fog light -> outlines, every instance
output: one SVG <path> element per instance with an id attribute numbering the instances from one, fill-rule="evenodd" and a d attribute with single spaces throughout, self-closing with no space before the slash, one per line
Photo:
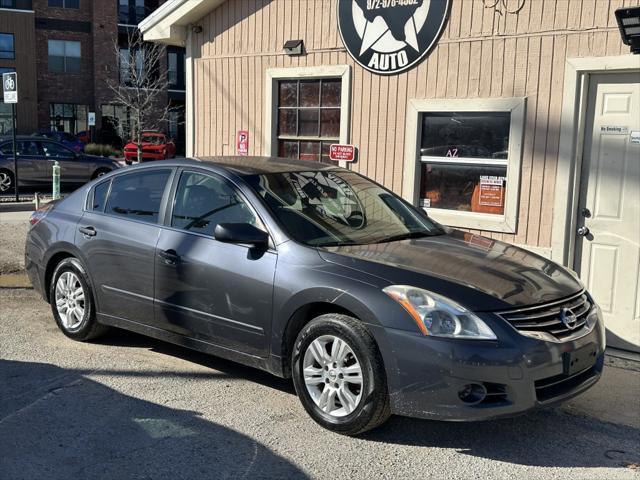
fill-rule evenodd
<path id="1" fill-rule="evenodd" d="M 479 384 L 467 384 L 457 393 L 461 401 L 469 405 L 473 405 L 477 404 L 481 402 L 485 399 L 487 393 L 486 389 L 483 385 Z"/>

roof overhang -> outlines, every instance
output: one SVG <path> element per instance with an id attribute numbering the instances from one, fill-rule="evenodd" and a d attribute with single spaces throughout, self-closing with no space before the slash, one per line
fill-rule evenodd
<path id="1" fill-rule="evenodd" d="M 181 46 L 185 46 L 188 28 L 227 0 L 168 0 L 140 23 L 138 27 L 143 34 L 144 40 L 170 45 Z"/>

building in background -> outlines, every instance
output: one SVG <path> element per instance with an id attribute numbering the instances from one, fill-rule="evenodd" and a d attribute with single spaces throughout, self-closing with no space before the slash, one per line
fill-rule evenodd
<path id="1" fill-rule="evenodd" d="M 603 309 L 612 345 L 640 351 L 640 56 L 632 56 L 620 37 L 614 13 L 616 8 L 638 5 L 639 0 L 441 0 L 402 2 L 371 2 L 366 0 L 266 1 L 232 0 L 170 0 L 140 25 L 146 39 L 186 47 L 187 153 L 200 156 L 236 154 L 240 131 L 250 154 L 284 156 L 325 162 L 331 143 L 352 144 L 358 149 L 357 162 L 345 166 L 384 184 L 440 222 L 469 231 L 468 241 L 477 247 L 479 256 L 493 242 L 506 251 L 515 243 L 541 254 L 534 269 L 554 276 L 555 261 L 576 270 Z"/>
<path id="2" fill-rule="evenodd" d="M 88 130 L 88 112 L 96 112 L 96 135 L 107 142 L 128 141 L 130 134 L 130 123 L 127 109 L 114 103 L 108 83 L 120 81 L 119 57 L 128 51 L 127 32 L 137 29 L 137 24 L 158 8 L 162 1 L 154 0 L 0 0 L 0 71 L 17 70 L 19 83 L 18 132 L 24 134 L 53 129 L 75 134 Z M 179 152 L 184 143 L 184 48 L 169 47 L 161 69 L 168 74 L 170 88 L 159 96 L 158 102 L 171 105 L 170 119 L 165 130 L 175 139 Z M 10 130 L 11 110 L 9 105 L 0 104 L 0 136 Z M 121 52 L 118 57 L 116 44 Z"/>

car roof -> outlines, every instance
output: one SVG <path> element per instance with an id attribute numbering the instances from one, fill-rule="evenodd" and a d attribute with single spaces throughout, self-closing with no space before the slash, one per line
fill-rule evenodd
<path id="1" fill-rule="evenodd" d="M 226 156 L 222 157 L 198 157 L 195 159 L 205 163 L 210 163 L 232 171 L 240 176 L 257 175 L 273 173 L 279 173 L 299 171 L 321 171 L 335 169 L 335 166 L 311 161 L 305 161 L 276 157 L 244 156 Z"/>
<path id="2" fill-rule="evenodd" d="M 44 137 L 40 135 L 16 135 L 16 139 L 17 141 L 28 140 L 38 140 L 51 141 L 51 139 Z M 4 136 L 0 136 L 0 142 L 11 141 L 13 137 L 10 135 L 2 135 Z"/>
<path id="3" fill-rule="evenodd" d="M 197 167 L 204 167 L 209 166 L 225 170 L 239 176 L 248 176 L 275 173 L 334 170 L 339 167 L 318 162 L 294 160 L 285 158 L 274 157 L 244 156 L 202 156 L 204 157 L 176 158 L 169 160 L 146 162 L 133 167 L 129 167 L 125 170 L 143 168 L 156 168 L 164 166 L 169 167 L 175 166 L 182 167 L 188 166 Z"/>

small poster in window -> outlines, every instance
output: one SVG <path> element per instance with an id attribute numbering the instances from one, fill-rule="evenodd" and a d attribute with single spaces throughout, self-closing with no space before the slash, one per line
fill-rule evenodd
<path id="1" fill-rule="evenodd" d="M 499 176 L 480 176 L 479 193 L 479 205 L 483 206 L 502 207 L 504 206 L 504 188 L 503 188 L 505 177 Z"/>
<path id="2" fill-rule="evenodd" d="M 422 198 L 420 204 L 421 202 L 421 207 L 426 208 L 430 208 L 431 206 L 431 200 L 428 198 Z"/>

